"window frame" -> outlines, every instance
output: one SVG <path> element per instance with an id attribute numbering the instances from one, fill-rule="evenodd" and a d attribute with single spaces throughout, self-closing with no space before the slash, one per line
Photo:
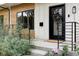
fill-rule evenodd
<path id="1" fill-rule="evenodd" d="M 34 9 L 27 9 L 27 10 L 17 12 L 16 15 L 16 25 L 18 23 L 18 19 L 17 15 L 18 13 L 22 13 L 22 20 L 23 18 L 23 12 L 24 12 L 32 10 L 34 13 Z M 30 28 L 30 30 L 35 30 L 34 29 L 34 25 L 33 28 L 33 29 Z M 25 29 L 27 28 L 23 28 L 21 29 Z M 28 29 L 28 24 L 27 27 Z M 34 17 L 34 16 L 33 15 L 33 17 Z M 24 21 L 24 20 L 23 19 L 23 21 Z M 28 21 L 27 20 L 27 22 L 28 22 Z"/>

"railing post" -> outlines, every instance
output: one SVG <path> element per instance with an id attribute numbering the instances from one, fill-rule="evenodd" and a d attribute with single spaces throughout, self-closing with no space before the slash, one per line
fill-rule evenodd
<path id="1" fill-rule="evenodd" d="M 74 50 L 76 50 L 76 22 L 74 22 L 74 44 L 75 42 L 74 46 Z"/>
<path id="2" fill-rule="evenodd" d="M 72 48 L 71 50 L 73 51 L 73 21 L 72 23 L 72 35 L 71 33 L 72 37 L 71 43 L 72 42 L 71 44 Z"/>
<path id="3" fill-rule="evenodd" d="M 58 47 L 57 47 L 59 50 L 59 38 L 58 41 Z"/>
<path id="4" fill-rule="evenodd" d="M 30 25 L 29 14 L 28 16 L 28 29 L 29 33 L 28 33 L 29 35 L 28 39 L 29 37 L 29 45 L 30 43 Z"/>
<path id="5" fill-rule="evenodd" d="M 57 22 L 57 26 L 58 34 L 59 36 L 59 22 Z M 58 41 L 57 48 L 59 51 L 59 38 L 58 36 Z"/>

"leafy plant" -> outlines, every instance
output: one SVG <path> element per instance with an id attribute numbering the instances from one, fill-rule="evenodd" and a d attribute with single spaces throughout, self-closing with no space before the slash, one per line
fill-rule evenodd
<path id="1" fill-rule="evenodd" d="M 21 34 L 22 26 L 24 24 L 16 24 L 16 30 L 15 35 L 19 37 L 20 38 L 21 38 Z"/>
<path id="2" fill-rule="evenodd" d="M 31 54 L 30 50 L 32 46 L 32 45 L 29 44 L 28 40 L 23 39 L 19 39 L 16 37 L 12 37 L 6 36 L 4 39 L 0 38 L 0 55 L 5 56 L 15 56 L 26 55 L 30 55 Z"/>
<path id="3" fill-rule="evenodd" d="M 47 56 L 53 56 L 54 54 L 54 52 L 52 51 L 48 51 L 46 55 Z"/>
<path id="4" fill-rule="evenodd" d="M 22 39 L 20 36 L 20 32 L 22 28 L 20 25 L 16 30 L 15 35 L 11 35 L 7 34 L 8 35 L 2 35 L 5 34 L 3 30 L 0 30 L 0 55 L 5 56 L 17 56 L 26 55 L 30 55 L 31 53 L 31 48 L 33 48 L 33 45 L 29 44 L 29 40 L 25 39 Z M 0 29 L 1 29 L 1 28 L 0 27 Z"/>
<path id="5" fill-rule="evenodd" d="M 63 47 L 62 56 L 66 56 L 68 53 L 68 46 L 66 45 Z"/>
<path id="6" fill-rule="evenodd" d="M 76 51 L 78 54 L 79 56 L 79 48 L 77 48 Z"/>

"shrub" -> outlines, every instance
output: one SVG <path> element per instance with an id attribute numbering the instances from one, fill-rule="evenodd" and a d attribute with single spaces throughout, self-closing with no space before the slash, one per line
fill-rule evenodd
<path id="1" fill-rule="evenodd" d="M 5 56 L 15 56 L 26 55 L 30 55 L 31 54 L 30 49 L 31 49 L 31 45 L 29 44 L 28 40 L 24 39 L 18 39 L 18 37 L 5 36 L 3 40 L 3 38 L 0 38 L 0 55 Z"/>
<path id="2" fill-rule="evenodd" d="M 16 31 L 13 35 L 12 32 L 7 33 L 7 36 L 6 33 L 5 34 L 2 28 L 0 28 L 0 55 L 5 56 L 17 56 L 26 55 L 30 55 L 31 53 L 31 48 L 35 48 L 34 47 L 33 45 L 29 44 L 29 40 L 25 39 L 22 39 L 20 35 L 22 33 L 20 33 L 22 29 L 22 26 L 20 24 L 16 29 Z M 11 29 L 11 31 L 12 31 L 12 30 Z"/>
<path id="3" fill-rule="evenodd" d="M 77 48 L 76 51 L 78 54 L 79 56 L 79 48 Z"/>
<path id="4" fill-rule="evenodd" d="M 68 46 L 66 45 L 63 47 L 62 56 L 66 56 L 68 53 Z"/>
<path id="5" fill-rule="evenodd" d="M 53 56 L 54 54 L 54 52 L 50 50 L 49 52 L 48 50 L 46 56 Z"/>

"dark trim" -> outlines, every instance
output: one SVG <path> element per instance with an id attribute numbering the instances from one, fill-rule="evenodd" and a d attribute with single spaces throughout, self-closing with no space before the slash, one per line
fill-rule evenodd
<path id="1" fill-rule="evenodd" d="M 73 51 L 73 39 L 74 41 L 73 36 L 73 24 L 75 23 L 72 23 L 72 29 L 71 33 L 72 31 L 71 37 L 72 35 L 72 41 L 71 45 L 72 47 L 71 51 Z"/>
<path id="2" fill-rule="evenodd" d="M 65 6 L 65 2 L 64 4 L 60 4 L 51 6 L 48 7 L 50 8 L 54 7 Z"/>
<path id="3" fill-rule="evenodd" d="M 65 4 L 61 4 L 61 5 L 50 6 L 49 9 L 49 39 L 56 40 L 61 40 L 65 41 Z M 50 26 L 51 20 L 50 22 L 51 16 L 51 11 L 50 13 L 52 7 L 53 8 L 62 7 L 63 5 L 64 7 L 64 9 L 63 14 L 64 12 L 63 19 L 64 19 L 63 22 L 64 26 L 63 24 L 64 29 L 63 27 L 62 32 L 63 35 L 61 36 L 59 36 L 61 38 L 58 38 L 58 36 L 55 36 L 56 35 L 52 36 L 54 38 L 50 38 L 50 34 L 51 36 L 50 32 Z"/>
<path id="4" fill-rule="evenodd" d="M 16 23 L 17 21 L 17 15 L 18 13 L 22 13 L 22 17 L 21 18 L 23 19 L 23 12 L 24 12 L 28 11 L 33 10 L 34 13 L 34 9 L 27 9 L 29 10 L 20 11 L 16 13 Z M 36 28 L 31 29 L 30 27 L 30 30 L 34 30 Z M 35 27 L 34 25 L 33 27 Z M 23 21 L 23 22 L 24 22 L 25 21 Z"/>

